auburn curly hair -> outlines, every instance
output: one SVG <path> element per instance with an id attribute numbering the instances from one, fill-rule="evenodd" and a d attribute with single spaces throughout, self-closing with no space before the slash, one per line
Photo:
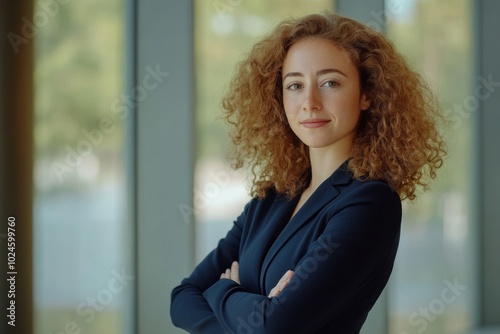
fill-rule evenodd
<path id="1" fill-rule="evenodd" d="M 307 15 L 301 18 L 283 21 L 273 31 L 254 46 L 247 57 L 238 63 L 235 74 L 223 99 L 224 118 L 231 126 L 230 136 L 234 144 L 233 167 L 240 168 L 246 164 L 250 167 L 253 177 L 251 192 L 253 196 L 264 197 L 268 188 L 273 187 L 278 191 L 292 197 L 310 182 L 310 161 L 307 146 L 301 142 L 288 125 L 283 104 L 282 89 L 282 66 L 288 50 L 295 42 L 308 37 L 319 37 L 329 40 L 348 53 L 360 76 L 361 90 L 371 102 L 370 108 L 362 113 L 351 151 L 349 165 L 354 177 L 361 180 L 380 179 L 387 181 L 399 195 L 401 199 L 415 199 L 417 187 L 427 188 L 429 179 L 436 178 L 436 170 L 443 165 L 443 158 L 446 153 L 445 144 L 437 128 L 437 121 L 442 118 L 434 96 L 422 77 L 412 70 L 390 42 L 381 34 L 351 19 L 328 13 Z"/>

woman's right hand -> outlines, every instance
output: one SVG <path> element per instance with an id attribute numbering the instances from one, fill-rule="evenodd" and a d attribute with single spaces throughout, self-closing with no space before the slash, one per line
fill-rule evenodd
<path id="1" fill-rule="evenodd" d="M 270 292 L 269 296 L 267 297 L 272 298 L 278 296 L 283 290 L 290 282 L 294 274 L 294 270 L 288 270 L 282 277 L 277 284 Z"/>

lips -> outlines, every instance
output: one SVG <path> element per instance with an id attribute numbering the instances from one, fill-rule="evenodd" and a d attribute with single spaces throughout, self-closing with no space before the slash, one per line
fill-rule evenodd
<path id="1" fill-rule="evenodd" d="M 307 128 L 318 128 L 323 126 L 330 122 L 330 120 L 326 119 L 310 119 L 300 122 L 301 125 Z"/>

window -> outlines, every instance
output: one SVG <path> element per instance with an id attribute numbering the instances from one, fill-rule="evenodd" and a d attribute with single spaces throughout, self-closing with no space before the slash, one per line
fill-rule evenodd
<path id="1" fill-rule="evenodd" d="M 439 172 L 437 181 L 432 183 L 430 191 L 420 196 L 415 203 L 405 203 L 403 225 L 399 251 L 389 290 L 390 320 L 390 333 L 408 333 L 448 334 L 465 332 L 470 329 L 473 322 L 475 299 L 474 282 L 476 269 L 474 261 L 475 247 L 473 241 L 477 224 L 471 219 L 472 169 L 472 141 L 473 117 L 468 117 L 477 107 L 470 94 L 480 82 L 474 82 L 472 54 L 472 3 L 468 0 L 438 1 L 386 1 L 387 34 L 417 71 L 421 73 L 437 93 L 438 100 L 452 122 L 444 130 L 449 147 L 448 156 L 443 167 Z"/>
<path id="2" fill-rule="evenodd" d="M 135 286 L 134 278 L 132 226 L 131 215 L 127 205 L 129 188 L 125 158 L 131 151 L 125 144 L 126 128 L 125 107 L 125 2 L 121 0 L 89 0 L 85 1 L 36 1 L 33 23 L 37 29 L 35 43 L 35 155 L 34 178 L 35 182 L 34 215 L 34 288 L 35 318 L 34 327 L 36 333 L 84 332 L 89 333 L 131 333 L 133 328 L 132 303 Z"/>

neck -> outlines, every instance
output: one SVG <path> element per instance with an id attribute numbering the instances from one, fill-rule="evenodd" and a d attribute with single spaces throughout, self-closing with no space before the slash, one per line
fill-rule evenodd
<path id="1" fill-rule="evenodd" d="M 313 192 L 322 183 L 350 157 L 350 151 L 351 145 L 340 147 L 334 149 L 330 147 L 320 148 L 309 148 L 309 153 L 311 164 L 311 181 L 308 189 Z"/>

